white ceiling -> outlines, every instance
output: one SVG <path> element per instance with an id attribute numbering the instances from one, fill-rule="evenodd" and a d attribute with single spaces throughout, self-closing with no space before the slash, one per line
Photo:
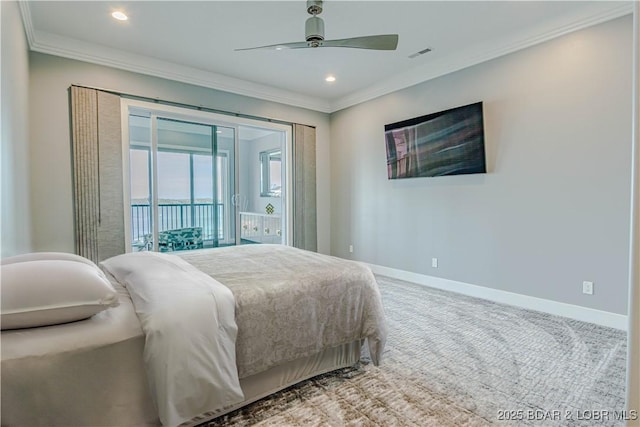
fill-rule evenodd
<path id="1" fill-rule="evenodd" d="M 332 112 L 429 79 L 536 44 L 571 31 L 631 13 L 633 2 L 595 1 L 350 1 L 325 1 L 323 15 L 326 39 L 393 33 L 400 34 L 397 51 L 376 51 L 336 48 L 234 51 L 234 49 L 304 40 L 304 24 L 307 17 L 305 1 L 237 1 L 38 1 L 20 2 L 27 36 L 32 50 L 101 64 L 325 112 Z M 129 21 L 115 21 L 109 14 L 120 9 L 129 15 Z M 429 46 L 433 51 L 411 60 L 408 56 Z M 329 74 L 336 75 L 337 81 L 330 84 L 323 80 Z"/>

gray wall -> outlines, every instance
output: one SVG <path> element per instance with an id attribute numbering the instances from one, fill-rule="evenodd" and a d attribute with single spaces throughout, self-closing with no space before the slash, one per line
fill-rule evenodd
<path id="1" fill-rule="evenodd" d="M 1 256 L 8 256 L 31 251 L 31 224 L 29 186 L 29 149 L 28 126 L 28 98 L 29 78 L 28 45 L 21 21 L 20 11 L 16 1 L 1 1 L 0 5 L 1 23 L 1 112 L 1 215 Z"/>
<path id="2" fill-rule="evenodd" d="M 318 224 L 319 251 L 326 253 L 330 251 L 329 148 L 329 115 L 322 113 L 190 85 L 97 65 L 36 53 L 30 53 L 30 101 L 29 108 L 32 151 L 30 159 L 34 246 L 34 250 L 74 251 L 73 224 L 73 207 L 71 177 L 68 95 L 67 90 L 71 84 L 76 84 L 106 88 L 153 98 L 157 98 L 206 107 L 316 126 L 319 144 L 317 148 L 318 168 L 317 177 L 319 185 L 317 198 L 319 207 Z"/>
<path id="3" fill-rule="evenodd" d="M 627 16 L 479 65 L 334 113 L 331 117 L 331 242 L 332 254 L 407 271 L 618 313 L 627 313 L 630 188 L 632 57 L 632 18 Z M 384 124 L 484 100 L 486 148 L 489 174 L 387 181 Z M 594 281 L 595 295 L 582 295 L 582 280 Z M 431 268 L 431 257 L 439 258 L 439 268 Z M 348 252 L 348 244 L 354 244 L 354 254 Z"/>

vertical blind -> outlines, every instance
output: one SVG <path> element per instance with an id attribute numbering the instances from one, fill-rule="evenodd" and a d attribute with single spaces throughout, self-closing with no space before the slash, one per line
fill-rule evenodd
<path id="1" fill-rule="evenodd" d="M 75 218 L 75 232 L 76 250 L 78 254 L 97 262 L 125 252 L 124 215 L 120 96 L 84 87 L 71 86 L 71 108 Z"/>
<path id="2" fill-rule="evenodd" d="M 293 246 L 306 250 L 317 251 L 317 222 L 316 199 L 316 135 L 315 128 L 309 126 L 294 124 L 293 129 L 293 195 Z"/>

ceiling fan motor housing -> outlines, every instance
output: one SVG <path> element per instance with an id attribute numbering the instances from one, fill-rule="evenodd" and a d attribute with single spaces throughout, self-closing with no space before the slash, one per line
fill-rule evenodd
<path id="1" fill-rule="evenodd" d="M 305 25 L 306 41 L 310 42 L 317 41 L 323 41 L 325 37 L 324 36 L 324 23 L 322 19 L 318 17 L 314 16 L 307 19 Z"/>

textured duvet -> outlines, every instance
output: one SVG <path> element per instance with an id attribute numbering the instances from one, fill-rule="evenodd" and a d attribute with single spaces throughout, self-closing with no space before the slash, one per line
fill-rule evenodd
<path id="1" fill-rule="evenodd" d="M 218 249 L 181 252 L 180 257 L 229 288 L 235 297 L 237 331 L 236 358 L 239 377 L 243 378 L 285 362 L 317 353 L 324 348 L 337 346 L 359 339 L 367 339 L 373 363 L 378 364 L 386 339 L 387 330 L 378 286 L 370 269 L 363 264 L 281 245 L 246 245 Z"/>

